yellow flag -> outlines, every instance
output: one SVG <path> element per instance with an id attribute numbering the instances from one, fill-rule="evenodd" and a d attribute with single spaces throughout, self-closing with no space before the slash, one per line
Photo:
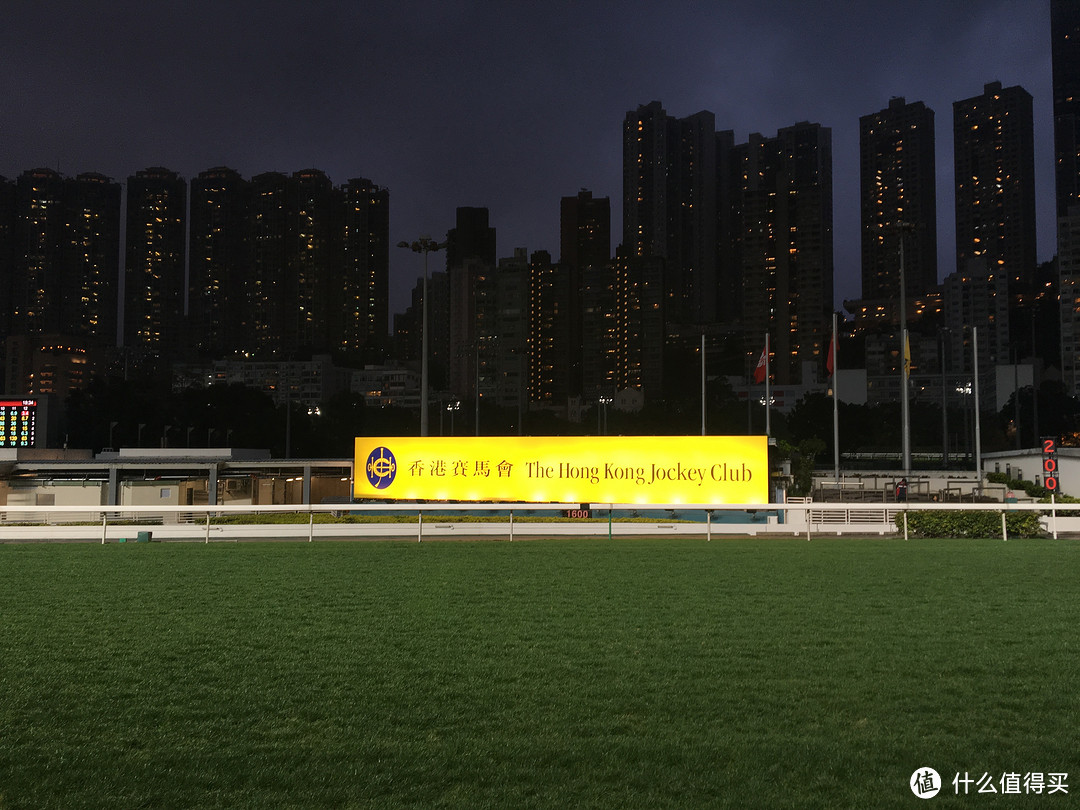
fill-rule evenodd
<path id="1" fill-rule="evenodd" d="M 910 376 L 911 361 L 909 335 L 905 329 L 904 336 L 904 372 L 906 376 Z"/>

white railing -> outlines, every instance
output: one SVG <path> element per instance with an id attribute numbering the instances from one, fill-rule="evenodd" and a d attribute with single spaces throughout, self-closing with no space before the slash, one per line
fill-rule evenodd
<path id="1" fill-rule="evenodd" d="M 625 504 L 591 504 L 591 521 L 569 516 L 554 522 L 536 522 L 529 518 L 578 512 L 581 504 L 401 503 L 371 503 L 300 505 L 130 506 L 0 506 L 0 541 L 95 540 L 101 543 L 143 539 L 192 540 L 293 539 L 312 541 L 318 538 L 411 538 L 421 542 L 425 537 L 453 536 L 514 538 L 518 536 L 674 534 L 774 536 L 841 534 L 907 535 L 907 511 L 990 511 L 1002 513 L 1002 537 L 1007 540 L 1006 513 L 1032 511 L 1040 513 L 1045 530 L 1057 537 L 1060 532 L 1080 532 L 1080 505 L 1022 503 L 994 504 L 846 504 L 795 502 L 781 504 L 677 504 L 655 505 Z M 232 515 L 264 515 L 277 513 L 301 514 L 307 518 L 299 523 L 217 523 L 214 518 Z M 316 515 L 327 513 L 389 517 L 388 512 L 409 517 L 409 522 L 317 523 Z M 457 521 L 447 516 L 479 512 L 502 519 L 487 522 Z M 704 513 L 704 520 L 685 520 L 685 513 Z M 629 520 L 628 513 L 640 516 Z"/>

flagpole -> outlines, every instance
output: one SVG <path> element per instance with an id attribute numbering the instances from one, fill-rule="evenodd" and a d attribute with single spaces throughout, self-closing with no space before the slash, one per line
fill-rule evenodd
<path id="1" fill-rule="evenodd" d="M 766 437 L 771 436 L 770 413 L 770 383 L 769 385 L 770 368 L 769 335 L 766 331 L 765 340 L 765 407 L 766 429 Z"/>
<path id="2" fill-rule="evenodd" d="M 748 368 L 749 372 L 747 378 L 747 402 L 748 406 L 747 413 L 747 435 L 753 435 L 753 429 L 752 406 L 753 396 L 752 385 L 755 381 L 753 375 L 753 354 L 751 354 L 748 361 Z"/>
<path id="3" fill-rule="evenodd" d="M 840 456 L 839 446 L 838 391 L 838 363 L 837 340 L 837 316 L 834 311 L 832 321 L 832 333 L 830 355 L 832 368 L 829 369 L 832 378 L 833 406 L 834 450 L 834 474 L 839 490 L 840 474 L 839 460 Z"/>

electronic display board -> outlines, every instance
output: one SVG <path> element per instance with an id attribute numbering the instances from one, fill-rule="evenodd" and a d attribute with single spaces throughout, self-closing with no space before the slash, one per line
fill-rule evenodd
<path id="1" fill-rule="evenodd" d="M 0 448 L 15 448 L 34 447 L 36 442 L 37 419 L 38 413 L 38 399 L 0 399 Z"/>

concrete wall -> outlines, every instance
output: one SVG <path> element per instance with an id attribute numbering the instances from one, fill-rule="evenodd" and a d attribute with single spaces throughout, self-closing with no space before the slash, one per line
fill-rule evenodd
<path id="1" fill-rule="evenodd" d="M 105 504 L 106 485 L 102 482 L 87 482 L 49 482 L 37 486 L 13 487 L 7 483 L 0 489 L 0 498 L 3 506 L 100 506 Z M 63 513 L 63 522 L 92 522 L 99 519 L 97 512 L 79 513 Z M 31 517 L 28 513 L 14 512 L 0 515 L 0 520 L 16 521 L 34 519 L 40 519 L 40 516 Z"/>

